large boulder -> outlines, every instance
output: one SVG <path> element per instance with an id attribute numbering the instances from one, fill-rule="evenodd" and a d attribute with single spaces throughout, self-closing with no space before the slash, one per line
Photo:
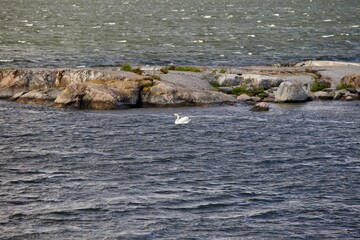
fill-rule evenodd
<path id="1" fill-rule="evenodd" d="M 249 83 L 253 88 L 258 88 L 269 89 L 273 87 L 278 87 L 284 80 L 285 79 L 278 76 L 272 76 L 264 74 L 244 74 L 243 76 L 245 80 L 245 82 Z"/>
<path id="2" fill-rule="evenodd" d="M 73 83 L 67 86 L 63 92 L 56 98 L 54 103 L 58 106 L 64 107 L 65 106 L 70 106 L 83 109 L 109 110 L 114 109 L 133 107 L 140 105 L 140 84 L 135 81 L 127 81 L 110 80 L 106 81 L 102 81 L 101 84 L 92 82 L 80 83 Z"/>
<path id="3" fill-rule="evenodd" d="M 360 88 L 360 73 L 356 73 L 354 74 L 353 74 L 345 76 L 341 79 L 341 83 L 353 86 L 355 88 Z"/>
<path id="4" fill-rule="evenodd" d="M 279 87 L 275 93 L 275 102 L 302 102 L 310 100 L 311 98 L 309 86 L 308 84 L 304 84 L 293 82 L 282 82 Z"/>
<path id="5" fill-rule="evenodd" d="M 180 87 L 174 84 L 167 82 L 158 82 L 155 86 L 151 87 L 148 91 L 143 94 L 142 101 L 143 105 L 158 106 L 176 106 L 199 105 L 205 104 L 224 103 L 230 103 L 236 101 L 235 97 L 220 92 L 209 90 L 203 90 L 195 89 Z"/>

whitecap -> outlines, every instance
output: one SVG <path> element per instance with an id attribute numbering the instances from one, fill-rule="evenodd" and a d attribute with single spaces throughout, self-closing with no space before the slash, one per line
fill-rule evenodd
<path id="1" fill-rule="evenodd" d="M 273 16 L 280 17 L 280 14 L 273 14 Z"/>
<path id="2" fill-rule="evenodd" d="M 14 62 L 14 59 L 0 59 L 0 62 L 5 63 Z"/>
<path id="3" fill-rule="evenodd" d="M 110 23 L 105 23 L 105 25 L 115 25 L 117 23 L 113 22 L 108 22 Z"/>
<path id="4" fill-rule="evenodd" d="M 90 28 L 92 28 L 93 29 L 97 29 L 102 27 L 100 26 L 95 26 Z"/>
<path id="5" fill-rule="evenodd" d="M 198 43 L 203 43 L 203 40 L 195 40 L 191 42 Z"/>
<path id="6" fill-rule="evenodd" d="M 334 37 L 334 35 L 324 35 L 321 37 L 326 38 Z"/>
<path id="7" fill-rule="evenodd" d="M 270 26 L 269 24 L 269 27 L 274 28 L 277 26 L 275 24 L 271 24 Z"/>
<path id="8" fill-rule="evenodd" d="M 204 15 L 206 16 L 202 16 L 204 17 L 202 18 L 209 19 L 213 16 L 208 15 Z"/>
<path id="9" fill-rule="evenodd" d="M 78 65 L 80 66 L 76 66 L 76 68 L 85 68 L 85 65 Z"/>
<path id="10" fill-rule="evenodd" d="M 324 22 L 331 22 L 333 20 L 329 19 L 325 19 L 325 20 L 322 21 Z"/>
<path id="11" fill-rule="evenodd" d="M 65 26 L 63 25 L 56 25 L 56 27 L 63 28 Z"/>
<path id="12" fill-rule="evenodd" d="M 351 28 L 358 28 L 360 26 L 358 25 L 352 25 Z"/>
<path id="13" fill-rule="evenodd" d="M 188 17 L 183 17 L 180 19 L 184 20 L 188 20 L 192 18 Z"/>
<path id="14" fill-rule="evenodd" d="M 162 45 L 164 46 L 175 47 L 175 45 L 167 43 L 165 44 Z"/>
<path id="15" fill-rule="evenodd" d="M 25 26 L 30 27 L 31 27 L 35 24 L 25 24 Z"/>
<path id="16" fill-rule="evenodd" d="M 257 36 L 253 35 L 247 35 L 248 37 L 255 38 Z"/>
<path id="17" fill-rule="evenodd" d="M 248 52 L 248 55 L 251 55 L 249 56 L 253 55 L 252 52 Z"/>
<path id="18" fill-rule="evenodd" d="M 126 43 L 128 41 L 126 40 L 120 40 L 116 42 L 122 43 Z"/>
<path id="19" fill-rule="evenodd" d="M 18 43 L 25 43 L 27 42 L 23 40 L 19 40 Z"/>

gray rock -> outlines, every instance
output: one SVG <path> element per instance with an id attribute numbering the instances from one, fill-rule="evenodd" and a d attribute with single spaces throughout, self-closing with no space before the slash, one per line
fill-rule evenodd
<path id="1" fill-rule="evenodd" d="M 334 100 L 339 100 L 345 95 L 346 91 L 347 90 L 338 90 L 340 91 L 336 91 L 334 96 Z"/>
<path id="2" fill-rule="evenodd" d="M 324 100 L 330 100 L 334 99 L 335 95 L 335 92 L 334 92 L 319 91 L 314 93 L 313 92 L 313 96 L 315 99 Z"/>
<path id="3" fill-rule="evenodd" d="M 222 92 L 229 94 L 231 94 L 233 90 L 233 88 L 231 87 L 218 87 L 218 89 Z"/>
<path id="4" fill-rule="evenodd" d="M 246 94 L 242 94 L 238 96 L 237 99 L 239 101 L 252 101 L 252 98 Z"/>
<path id="5" fill-rule="evenodd" d="M 278 87 L 284 80 L 284 79 L 278 76 L 273 76 L 258 74 L 243 74 L 244 81 L 247 82 L 251 83 L 251 86 L 254 88 L 258 88 L 269 89 L 273 87 Z"/>
<path id="6" fill-rule="evenodd" d="M 346 96 L 345 100 L 347 101 L 351 101 L 354 100 L 352 96 Z"/>
<path id="7" fill-rule="evenodd" d="M 243 80 L 243 77 L 236 74 L 220 74 L 215 76 L 216 82 L 220 85 L 236 86 L 240 84 Z"/>
<path id="8" fill-rule="evenodd" d="M 275 102 L 299 102 L 308 101 L 311 97 L 309 93 L 309 86 L 304 84 L 289 82 L 285 82 L 281 83 L 278 89 L 275 93 Z"/>
<path id="9" fill-rule="evenodd" d="M 269 104 L 265 102 L 262 102 L 258 103 L 251 108 L 250 110 L 253 111 L 269 111 Z"/>

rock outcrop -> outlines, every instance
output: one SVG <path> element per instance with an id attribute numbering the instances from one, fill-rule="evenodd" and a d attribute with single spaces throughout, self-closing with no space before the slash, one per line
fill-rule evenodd
<path id="1" fill-rule="evenodd" d="M 84 109 L 115 109 L 133 107 L 154 106 L 196 105 L 200 104 L 229 103 L 237 101 L 235 97 L 214 90 L 207 80 L 205 76 L 201 74 L 175 72 L 162 75 L 162 77 L 142 76 L 134 73 L 115 70 L 103 69 L 24 69 L 10 70 L 0 70 L 0 98 L 25 103 L 48 104 L 53 104 L 59 107 L 72 107 Z"/>
<path id="2" fill-rule="evenodd" d="M 155 85 L 142 95 L 142 100 L 143 104 L 151 106 L 190 105 L 216 104 L 223 103 L 232 103 L 236 102 L 236 98 L 234 96 L 223 93 L 222 92 L 214 91 L 213 87 L 209 84 L 207 73 L 174 72 L 172 72 L 161 76 L 161 81 L 157 81 Z"/>
<path id="3" fill-rule="evenodd" d="M 162 67 L 144 67 L 139 74 L 107 68 L 91 69 L 0 69 L 0 98 L 23 103 L 49 104 L 61 107 L 72 107 L 84 109 L 116 109 L 134 107 L 159 106 L 186 106 L 231 103 L 238 101 L 267 102 L 299 102 L 313 99 L 326 100 L 360 100 L 360 64 L 322 61 L 311 61 L 289 66 L 254 66 L 234 68 L 228 68 L 226 73 L 221 69 L 202 67 L 203 72 L 161 71 Z"/>

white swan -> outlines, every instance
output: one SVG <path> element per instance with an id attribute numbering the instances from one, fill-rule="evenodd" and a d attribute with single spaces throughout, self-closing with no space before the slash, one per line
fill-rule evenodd
<path id="1" fill-rule="evenodd" d="M 177 117 L 176 121 L 175 119 L 175 124 L 186 124 L 190 123 L 191 119 L 188 117 L 187 116 L 179 118 L 181 117 L 176 113 L 173 115 Z"/>

